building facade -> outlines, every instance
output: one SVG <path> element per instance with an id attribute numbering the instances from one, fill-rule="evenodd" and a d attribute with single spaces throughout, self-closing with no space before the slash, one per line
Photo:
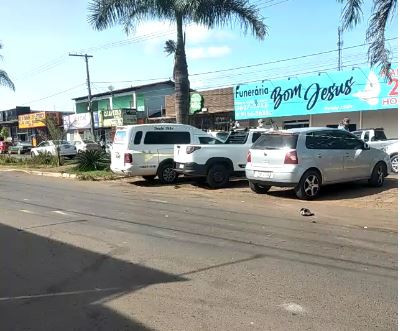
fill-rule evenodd
<path id="1" fill-rule="evenodd" d="M 234 96 L 235 118 L 244 125 L 256 125 L 258 119 L 262 118 L 272 120 L 280 127 L 284 129 L 313 126 L 336 127 L 345 118 L 349 118 L 351 124 L 350 129 L 354 130 L 362 128 L 375 128 L 380 127 L 384 128 L 387 136 L 393 138 L 398 136 L 398 70 L 396 65 L 392 71 L 392 79 L 389 81 L 382 76 L 378 69 L 362 68 L 355 68 L 345 71 L 336 71 L 310 76 L 300 76 L 295 79 L 276 80 L 276 81 L 267 80 L 234 86 Z"/>
<path id="2" fill-rule="evenodd" d="M 234 111 L 233 88 L 229 87 L 230 88 L 224 88 L 202 91 L 191 91 L 190 114 L 189 118 L 190 120 L 190 124 L 204 130 L 229 130 L 230 125 L 234 119 Z M 166 96 L 166 113 L 165 120 L 171 121 L 171 119 L 175 120 L 175 95 Z"/>
<path id="3" fill-rule="evenodd" d="M 165 112 L 165 97 L 170 94 L 174 93 L 175 85 L 171 80 L 122 89 L 96 94 L 92 96 L 92 105 L 93 113 L 96 114 L 98 124 L 95 128 L 96 139 L 103 139 L 107 142 L 112 142 L 116 126 L 147 122 L 149 118 L 162 116 Z M 90 117 L 89 119 L 89 127 L 85 124 L 83 127 L 70 129 L 69 140 L 87 139 L 90 134 Z M 88 113 L 88 101 L 87 96 L 74 99 L 76 107 L 76 115 Z"/>
<path id="4" fill-rule="evenodd" d="M 18 117 L 21 115 L 27 114 L 31 112 L 30 107 L 22 107 L 18 106 L 12 109 L 4 110 L 0 110 L 0 128 L 8 128 L 10 138 L 14 141 L 27 141 L 28 138 L 26 134 L 25 130 L 19 130 L 18 125 Z"/>

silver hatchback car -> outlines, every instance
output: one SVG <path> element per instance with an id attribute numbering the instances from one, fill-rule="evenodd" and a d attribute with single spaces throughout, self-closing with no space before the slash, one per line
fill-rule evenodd
<path id="1" fill-rule="evenodd" d="M 257 193 L 267 193 L 271 186 L 294 187 L 297 198 L 309 200 L 314 199 L 319 195 L 321 186 L 329 184 L 361 180 L 368 180 L 370 185 L 378 187 L 382 185 L 390 167 L 390 160 L 387 154 L 379 150 L 370 147 L 354 135 L 344 130 L 327 128 L 301 128 L 279 131 L 272 131 L 262 135 L 251 148 L 248 154 L 246 169 L 246 176 L 249 181 L 250 188 Z"/>

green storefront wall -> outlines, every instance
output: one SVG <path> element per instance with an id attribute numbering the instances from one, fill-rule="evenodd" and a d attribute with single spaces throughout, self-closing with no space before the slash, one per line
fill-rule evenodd
<path id="1" fill-rule="evenodd" d="M 77 114 L 82 113 L 87 113 L 88 111 L 88 102 L 78 102 L 80 103 L 76 103 L 76 112 Z M 98 110 L 98 103 L 97 101 L 93 101 L 92 104 L 92 108 L 93 112 L 97 112 Z"/>
<path id="2" fill-rule="evenodd" d="M 133 107 L 133 95 L 125 95 L 121 96 L 116 96 L 112 98 L 112 109 L 116 109 L 131 108 Z"/>

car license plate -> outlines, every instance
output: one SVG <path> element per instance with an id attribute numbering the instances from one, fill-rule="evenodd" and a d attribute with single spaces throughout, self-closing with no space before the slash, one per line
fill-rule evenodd
<path id="1" fill-rule="evenodd" d="M 255 177 L 264 178 L 272 178 L 272 172 L 265 172 L 259 171 L 255 171 L 254 174 Z"/>
<path id="2" fill-rule="evenodd" d="M 179 168 L 182 169 L 184 168 L 184 164 L 179 164 Z"/>

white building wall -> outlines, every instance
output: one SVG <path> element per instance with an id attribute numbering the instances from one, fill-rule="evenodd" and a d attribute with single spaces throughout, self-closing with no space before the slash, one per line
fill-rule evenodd
<path id="1" fill-rule="evenodd" d="M 353 112 L 324 114 L 308 116 L 296 116 L 273 118 L 280 128 L 283 128 L 285 121 L 308 120 L 311 126 L 316 127 L 325 127 L 328 125 L 336 125 L 346 117 L 350 119 L 350 124 L 356 124 L 356 129 L 365 128 L 384 128 L 386 134 L 388 138 L 396 138 L 398 135 L 398 108 L 394 109 L 382 110 L 375 111 Z M 253 120 L 251 125 L 256 125 L 257 120 Z"/>

